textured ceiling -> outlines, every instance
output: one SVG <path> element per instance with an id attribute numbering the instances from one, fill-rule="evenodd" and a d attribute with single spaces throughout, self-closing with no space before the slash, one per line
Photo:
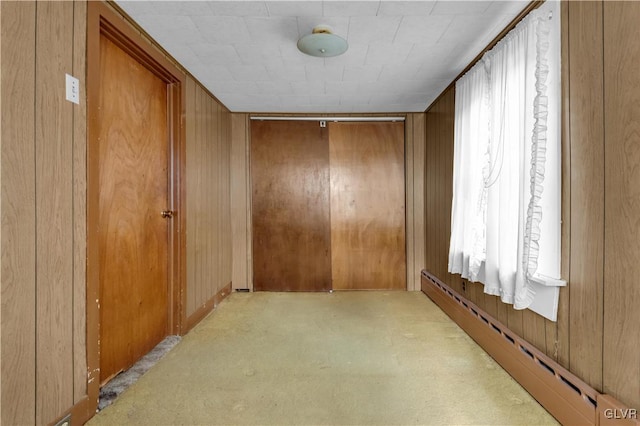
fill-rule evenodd
<path id="1" fill-rule="evenodd" d="M 389 1 L 383 0 L 351 1 L 137 1 L 116 0 L 117 4 L 233 112 L 315 112 L 319 113 L 422 112 L 484 47 L 528 4 L 529 0 L 493 1 Z M 296 49 L 296 41 L 319 24 L 329 25 L 337 35 L 347 39 L 350 48 L 344 55 L 331 58 L 317 58 L 304 55 Z"/>

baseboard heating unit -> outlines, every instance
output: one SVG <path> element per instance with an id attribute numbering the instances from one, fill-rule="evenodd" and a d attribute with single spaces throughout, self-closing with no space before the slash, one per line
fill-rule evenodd
<path id="1" fill-rule="evenodd" d="M 563 425 L 630 425 L 639 426 L 638 415 L 635 409 L 627 408 L 610 396 L 601 394 L 526 341 L 519 337 L 503 324 L 488 314 L 427 271 L 422 271 L 422 291 L 432 300 L 491 356 L 552 415 Z"/>

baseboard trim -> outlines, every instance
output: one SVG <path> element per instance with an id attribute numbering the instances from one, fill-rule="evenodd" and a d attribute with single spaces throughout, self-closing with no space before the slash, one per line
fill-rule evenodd
<path id="1" fill-rule="evenodd" d="M 226 286 L 219 291 L 216 295 L 199 308 L 192 314 L 186 319 L 186 327 L 182 330 L 184 335 L 189 331 L 203 319 L 220 304 L 220 302 L 226 298 L 230 294 L 232 290 L 232 284 L 230 281 Z"/>
<path id="2" fill-rule="evenodd" d="M 491 356 L 542 405 L 552 415 L 563 425 L 598 425 L 597 409 L 599 393 L 553 360 L 519 337 L 500 322 L 489 315 L 428 272 L 423 270 L 421 281 L 422 291 L 431 299 Z"/>
<path id="3" fill-rule="evenodd" d="M 57 419 L 49 424 L 51 426 L 58 424 L 61 420 L 70 415 L 70 426 L 82 426 L 95 415 L 98 403 L 95 400 L 95 404 L 91 404 L 89 396 L 85 396 L 78 402 Z"/>

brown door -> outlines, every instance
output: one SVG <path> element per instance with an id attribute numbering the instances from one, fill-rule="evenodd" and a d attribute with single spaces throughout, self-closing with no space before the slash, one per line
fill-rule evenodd
<path id="1" fill-rule="evenodd" d="M 100 73 L 98 133 L 99 204 L 98 208 L 100 296 L 100 375 L 102 383 L 133 364 L 166 336 L 168 329 L 168 222 L 160 213 L 168 207 L 168 120 L 167 84 L 105 37 L 100 38 Z"/>
<path id="2" fill-rule="evenodd" d="M 330 165 L 331 241 L 333 290 L 395 289 L 406 289 L 404 138 L 404 122 L 331 122 L 329 126 Z"/>
<path id="3" fill-rule="evenodd" d="M 254 289 L 258 291 L 325 291 L 331 289 L 331 271 L 329 205 L 329 167 L 327 129 L 320 127 L 318 122 L 304 121 L 253 121 L 251 128 L 251 153 Z"/>

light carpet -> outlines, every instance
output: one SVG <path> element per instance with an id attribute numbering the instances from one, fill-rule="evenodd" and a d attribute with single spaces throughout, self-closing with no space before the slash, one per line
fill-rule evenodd
<path id="1" fill-rule="evenodd" d="M 101 410 L 112 404 L 117 398 L 123 392 L 134 383 L 154 365 L 181 340 L 180 336 L 166 336 L 156 347 L 143 357 L 127 370 L 120 373 L 100 388 L 98 410 Z"/>
<path id="2" fill-rule="evenodd" d="M 195 328 L 171 351 L 114 402 L 91 419 L 89 425 L 142 424 L 165 425 L 253 424 L 302 425 L 546 425 L 558 423 L 485 352 L 421 292 L 335 292 L 328 293 L 234 293 Z"/>

